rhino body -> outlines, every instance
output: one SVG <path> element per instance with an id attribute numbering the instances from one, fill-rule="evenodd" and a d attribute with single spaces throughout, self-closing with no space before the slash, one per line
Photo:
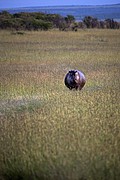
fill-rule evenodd
<path id="1" fill-rule="evenodd" d="M 71 90 L 73 89 L 77 90 L 81 90 L 85 84 L 86 82 L 84 74 L 80 71 L 78 70 L 70 70 L 66 75 L 64 81 L 65 85 Z"/>

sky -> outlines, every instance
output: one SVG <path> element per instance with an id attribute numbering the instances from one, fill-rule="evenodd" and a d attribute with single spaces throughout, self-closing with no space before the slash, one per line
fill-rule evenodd
<path id="1" fill-rule="evenodd" d="M 112 4 L 116 4 L 120 3 L 120 0 L 0 0 L 0 8 L 8 8 L 23 7 L 39 6 L 50 6 L 65 5 L 97 5 Z"/>

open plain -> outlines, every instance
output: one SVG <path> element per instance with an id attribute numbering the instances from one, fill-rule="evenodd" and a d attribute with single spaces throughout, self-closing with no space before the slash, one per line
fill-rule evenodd
<path id="1" fill-rule="evenodd" d="M 5 180 L 11 179 L 14 180 L 35 180 L 39 179 L 52 180 L 119 180 L 120 176 L 120 30 L 95 30 L 80 30 L 76 32 L 61 32 L 56 30 L 46 31 L 29 31 L 22 32 L 0 31 L 0 179 Z M 64 80 L 65 74 L 71 69 L 78 69 L 83 71 L 86 77 L 86 84 L 81 91 L 70 91 L 64 84 Z"/>

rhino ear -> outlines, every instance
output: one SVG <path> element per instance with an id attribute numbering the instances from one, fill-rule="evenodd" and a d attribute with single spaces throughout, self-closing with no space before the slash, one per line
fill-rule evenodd
<path id="1" fill-rule="evenodd" d="M 78 71 L 76 71 L 75 74 L 77 77 L 79 75 Z"/>

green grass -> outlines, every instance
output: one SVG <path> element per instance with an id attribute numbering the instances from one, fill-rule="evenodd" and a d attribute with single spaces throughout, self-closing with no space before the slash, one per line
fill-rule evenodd
<path id="1" fill-rule="evenodd" d="M 23 32 L 22 36 L 19 34 L 8 31 L 0 31 L 0 179 L 5 180 L 17 180 L 21 179 L 26 180 L 36 180 L 38 179 L 53 180 L 119 180 L 120 176 L 120 97 L 120 42 L 120 30 L 81 30 L 77 32 L 60 32 L 55 30 L 46 32 Z M 86 77 L 86 84 L 82 91 L 70 91 L 64 84 L 64 79 L 66 72 L 71 69 L 78 69 L 84 72 Z"/>

